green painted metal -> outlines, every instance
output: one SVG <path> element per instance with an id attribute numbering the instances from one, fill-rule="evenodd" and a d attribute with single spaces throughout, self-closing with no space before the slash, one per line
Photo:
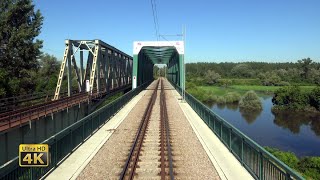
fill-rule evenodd
<path id="1" fill-rule="evenodd" d="M 175 47 L 143 47 L 141 51 L 143 51 L 143 53 L 147 55 L 149 59 L 154 63 L 152 64 L 167 64 L 172 56 L 173 56 L 173 52 L 174 54 L 176 50 Z"/>
<path id="2" fill-rule="evenodd" d="M 304 179 L 302 176 L 275 157 L 263 148 L 225 120 L 216 114 L 210 109 L 195 98 L 193 96 L 186 92 L 185 100 L 193 109 L 203 120 L 208 126 L 217 136 L 221 141 L 240 162 L 250 173 L 255 179 L 261 179 L 259 180 L 268 179 Z M 170 80 L 172 85 L 176 88 L 181 95 L 181 88 L 174 82 Z"/>
<path id="3" fill-rule="evenodd" d="M 132 89 L 135 89 L 136 88 L 137 74 L 138 76 L 137 70 L 138 72 L 138 55 L 133 55 L 133 62 L 132 77 L 133 77 L 132 84 Z"/>
<path id="4" fill-rule="evenodd" d="M 183 59 L 182 59 L 184 56 L 177 53 L 175 53 L 170 60 L 168 64 L 168 76 L 167 74 L 168 79 L 176 85 L 182 87 L 183 73 Z M 182 68 L 182 72 L 181 70 Z"/>
<path id="5" fill-rule="evenodd" d="M 46 140 L 41 143 L 49 145 L 50 163 L 48 167 L 38 168 L 19 167 L 18 157 L 14 158 L 11 162 L 0 168 L 0 178 L 5 180 L 10 179 L 29 179 L 27 180 L 39 179 L 52 169 L 57 167 L 62 161 L 74 151 L 100 128 L 111 119 L 111 117 L 115 114 L 128 102 L 143 89 L 149 85 L 151 81 L 150 81 L 127 93 L 111 103 L 106 105 L 98 110 L 94 112 L 82 119 L 73 124 Z"/>
<path id="6" fill-rule="evenodd" d="M 179 58 L 179 70 L 180 76 L 179 74 L 180 78 L 180 84 L 179 84 L 182 89 L 186 89 L 184 88 L 185 86 L 184 82 L 185 84 L 184 76 L 185 78 L 184 73 L 185 73 L 184 70 L 184 55 L 181 55 L 180 53 Z"/>
<path id="7" fill-rule="evenodd" d="M 136 83 L 132 83 L 132 88 L 138 87 L 138 85 L 151 79 L 148 78 L 153 78 L 153 74 L 152 72 L 154 64 L 166 64 L 168 69 L 166 76 L 178 85 L 184 87 L 184 42 L 182 41 L 135 41 L 134 44 L 133 57 L 134 55 L 134 63 L 133 72 L 133 76 L 136 76 Z"/>

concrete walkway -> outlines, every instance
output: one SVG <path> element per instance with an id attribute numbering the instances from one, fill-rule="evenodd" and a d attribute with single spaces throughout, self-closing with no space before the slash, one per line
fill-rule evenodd
<path id="1" fill-rule="evenodd" d="M 180 94 L 175 90 L 171 90 L 175 98 L 178 102 L 180 106 L 192 127 L 202 145 L 210 159 L 217 171 L 221 179 L 236 180 L 243 179 L 247 180 L 254 179 L 250 174 L 233 155 L 218 138 L 209 128 L 205 123 L 191 107 L 188 103 L 182 101 L 177 99 L 181 98 Z"/>
<path id="2" fill-rule="evenodd" d="M 131 110 L 144 95 L 146 91 L 142 91 L 136 96 L 128 103 L 111 119 L 91 137 L 85 142 L 74 152 L 64 161 L 46 177 L 46 179 L 55 180 L 76 179 L 77 177 L 86 166 L 99 150 L 105 143 L 107 141 L 114 131 L 127 116 Z"/>

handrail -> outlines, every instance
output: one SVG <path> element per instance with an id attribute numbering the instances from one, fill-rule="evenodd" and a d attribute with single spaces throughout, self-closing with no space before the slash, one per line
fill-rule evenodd
<path id="1" fill-rule="evenodd" d="M 244 166 L 256 179 L 264 179 L 269 178 L 282 177 L 286 179 L 304 179 L 301 175 L 294 170 L 289 167 L 284 163 L 267 151 L 257 143 L 243 133 L 221 117 L 215 113 L 209 108 L 202 103 L 197 99 L 187 92 L 185 93 L 187 102 L 208 126 L 218 137 L 223 143 L 232 153 Z M 247 164 L 243 157 L 244 153 L 249 153 L 244 151 L 245 142 L 249 147 L 250 151 L 254 150 L 258 153 L 253 153 L 249 155 L 260 157 L 259 160 L 252 164 Z M 237 140 L 241 140 L 242 143 L 236 144 L 241 146 L 239 155 L 236 151 L 237 148 L 233 149 L 232 144 L 232 134 L 234 134 L 238 137 L 233 137 L 233 138 Z M 229 129 L 227 131 L 229 141 L 225 141 L 222 135 L 223 128 Z M 181 88 L 173 83 L 169 81 L 177 90 L 181 95 Z M 258 171 L 254 171 L 250 166 L 255 166 L 256 169 L 260 169 Z M 216 124 L 220 122 L 219 130 L 216 130 Z M 273 166 L 264 167 L 264 165 L 269 163 Z M 211 126 L 213 122 L 213 127 Z"/>
<path id="2" fill-rule="evenodd" d="M 46 92 L 41 92 L 37 93 L 18 96 L 4 98 L 0 99 L 0 114 L 9 113 L 15 110 L 14 108 L 17 108 L 22 109 L 27 107 L 30 106 L 30 104 L 21 105 L 22 103 L 29 102 L 31 101 L 31 106 L 34 106 L 43 103 L 47 101 L 42 101 L 39 100 L 44 100 L 46 99 L 51 100 L 51 99 L 53 96 L 54 95 L 49 92 L 45 93 Z M 66 97 L 66 96 L 68 92 L 63 92 L 62 95 L 62 97 Z M 75 94 L 79 92 L 77 90 L 73 90 L 72 94 Z M 38 101 L 39 101 L 41 102 L 35 102 Z"/>

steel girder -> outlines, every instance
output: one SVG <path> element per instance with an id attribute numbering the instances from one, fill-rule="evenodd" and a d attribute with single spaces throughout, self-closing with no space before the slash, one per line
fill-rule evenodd
<path id="1" fill-rule="evenodd" d="M 79 92 L 83 92 L 87 88 L 91 94 L 94 89 L 94 84 L 96 84 L 96 89 L 97 93 L 110 91 L 112 89 L 131 84 L 132 80 L 132 69 L 133 61 L 132 57 L 119 50 L 108 44 L 100 40 L 66 40 L 65 43 L 66 47 L 65 48 L 63 61 L 62 61 L 57 84 L 54 99 L 55 100 L 59 99 L 60 91 L 62 82 L 65 72 L 66 65 L 67 63 L 68 87 L 68 96 L 71 96 L 72 80 L 72 75 L 74 74 L 78 85 Z M 88 56 L 86 62 L 86 68 L 83 67 L 84 63 L 83 51 L 88 51 Z M 77 66 L 77 62 L 75 57 L 79 51 L 80 68 Z M 89 87 L 87 87 L 86 82 L 89 81 Z M 75 73 L 72 73 L 73 69 Z"/>
<path id="2" fill-rule="evenodd" d="M 184 45 L 183 41 L 134 41 L 133 58 L 133 75 L 132 88 L 134 89 L 148 80 L 153 78 L 153 72 L 152 72 L 154 64 L 166 64 L 168 69 L 167 74 L 167 78 L 173 82 L 180 87 L 184 87 L 185 82 L 184 79 Z"/>

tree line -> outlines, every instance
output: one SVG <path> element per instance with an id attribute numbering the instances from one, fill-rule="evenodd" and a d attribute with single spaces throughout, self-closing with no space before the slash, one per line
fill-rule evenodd
<path id="1" fill-rule="evenodd" d="M 275 63 L 261 62 L 249 62 L 235 63 L 231 62 L 213 63 L 188 63 L 186 66 L 187 80 L 204 84 L 208 84 L 210 85 L 218 83 L 226 84 L 231 83 L 228 79 L 257 79 L 260 81 L 253 81 L 254 85 L 266 85 L 268 86 L 273 85 L 277 86 L 288 85 L 291 83 L 296 84 L 320 84 L 320 63 L 316 62 L 309 58 L 305 58 L 296 62 Z M 247 82 L 249 86 L 251 82 Z"/>

